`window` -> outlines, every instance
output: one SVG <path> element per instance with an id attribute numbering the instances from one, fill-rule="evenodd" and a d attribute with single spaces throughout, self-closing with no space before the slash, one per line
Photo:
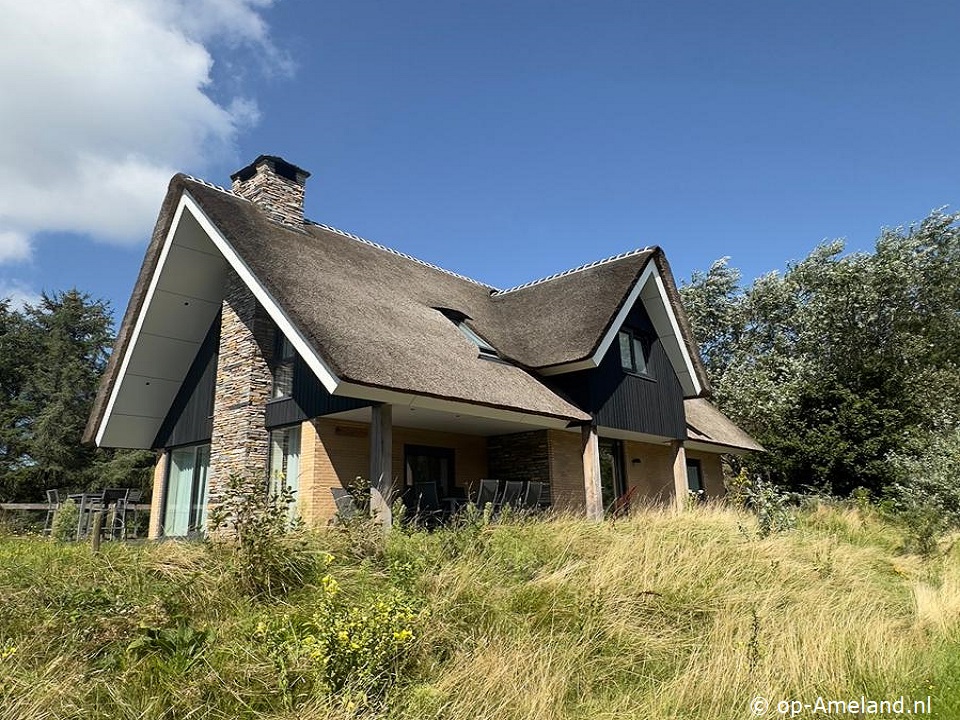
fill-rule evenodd
<path id="1" fill-rule="evenodd" d="M 170 450 L 163 513 L 163 534 L 170 537 L 204 533 L 207 519 L 208 489 L 207 484 L 210 456 L 210 445 L 199 445 Z"/>
<path id="2" fill-rule="evenodd" d="M 498 354 L 494 347 L 482 338 L 464 322 L 460 322 L 457 326 L 460 331 L 469 339 L 477 345 L 481 356 L 498 357 Z"/>
<path id="3" fill-rule="evenodd" d="M 295 351 L 291 342 L 277 329 L 277 340 L 274 359 L 274 376 L 272 398 L 279 398 L 292 396 L 294 371 Z"/>
<path id="4" fill-rule="evenodd" d="M 622 368 L 627 371 L 643 375 L 648 375 L 648 364 L 651 344 L 647 336 L 643 334 L 630 329 L 622 329 L 618 335 L 619 348 Z"/>
<path id="5" fill-rule="evenodd" d="M 498 353 L 494 347 L 467 324 L 465 320 L 470 319 L 465 314 L 459 311 L 447 308 L 435 308 L 457 326 L 461 333 L 478 347 L 480 356 L 493 359 L 499 359 Z"/>
<path id="6" fill-rule="evenodd" d="M 409 487 L 415 484 L 433 483 L 437 485 L 439 497 L 447 497 L 451 492 L 454 485 L 454 461 L 455 453 L 452 448 L 414 445 L 404 445 L 405 465 L 405 484 Z"/>
<path id="7" fill-rule="evenodd" d="M 688 490 L 692 493 L 702 498 L 704 495 L 704 490 L 702 478 L 702 469 L 700 460 L 696 459 L 687 459 L 686 464 L 686 469 L 688 486 Z"/>
<path id="8" fill-rule="evenodd" d="M 290 488 L 295 497 L 299 489 L 301 425 L 295 425 L 270 431 L 269 477 L 270 481 L 269 490 L 271 494 L 278 494 L 283 486 Z M 294 515 L 295 505 L 291 505 L 291 515 Z"/>

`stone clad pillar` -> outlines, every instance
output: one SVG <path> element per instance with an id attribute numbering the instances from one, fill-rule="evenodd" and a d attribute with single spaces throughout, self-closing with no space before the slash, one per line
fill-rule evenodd
<path id="1" fill-rule="evenodd" d="M 275 330 L 272 322 L 251 292 L 237 275 L 231 271 L 227 279 L 222 311 L 221 330 L 217 368 L 209 481 L 210 504 L 218 503 L 224 481 L 231 473 L 263 478 L 265 488 L 270 435 L 265 427 L 265 407 L 272 393 L 273 377 L 269 363 L 273 352 Z"/>

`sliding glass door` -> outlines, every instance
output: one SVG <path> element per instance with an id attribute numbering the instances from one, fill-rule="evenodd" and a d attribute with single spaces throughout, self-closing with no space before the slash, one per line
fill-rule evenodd
<path id="1" fill-rule="evenodd" d="M 168 537 L 183 536 L 204 532 L 207 518 L 208 490 L 207 484 L 210 455 L 210 445 L 199 445 L 170 450 L 163 520 L 163 534 Z"/>

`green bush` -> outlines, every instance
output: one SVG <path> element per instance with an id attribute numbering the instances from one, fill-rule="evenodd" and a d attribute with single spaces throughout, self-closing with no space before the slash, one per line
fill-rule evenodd
<path id="1" fill-rule="evenodd" d="M 312 550 L 301 519 L 291 516 L 290 509 L 294 499 L 292 490 L 285 485 L 278 493 L 267 493 L 263 479 L 233 474 L 226 479 L 221 503 L 210 512 L 211 541 L 214 547 L 229 553 L 238 584 L 245 591 L 253 595 L 278 596 L 300 587 L 313 576 L 317 563 L 317 556 Z"/>
<path id="2" fill-rule="evenodd" d="M 889 459 L 898 474 L 898 481 L 889 492 L 885 506 L 900 523 L 907 534 L 905 550 L 927 556 L 938 553 L 940 538 L 946 533 L 960 528 L 960 430 L 959 426 L 949 433 L 928 437 L 921 451 L 913 455 L 894 455 Z"/>
<path id="3" fill-rule="evenodd" d="M 260 620 L 253 636 L 272 658 L 278 673 L 279 684 L 291 708 L 306 695 L 331 693 L 355 707 L 365 706 L 382 699 L 390 688 L 402 677 L 412 662 L 411 647 L 416 640 L 419 615 L 409 595 L 397 590 L 377 594 L 363 603 L 349 603 L 343 599 L 338 581 L 328 574 L 322 578 L 316 593 L 314 611 L 304 619 L 272 613 Z M 328 555 L 325 562 L 330 563 L 334 558 Z"/>
<path id="4" fill-rule="evenodd" d="M 750 477 L 744 467 L 734 480 L 730 482 L 730 495 L 735 504 L 754 513 L 757 517 L 760 537 L 767 537 L 774 533 L 792 529 L 796 523 L 795 516 L 789 507 L 788 496 L 771 483 L 759 477 Z"/>
<path id="5" fill-rule="evenodd" d="M 76 504 L 72 499 L 67 499 L 56 512 L 52 522 L 50 536 L 52 540 L 59 542 L 67 542 L 75 539 L 77 526 L 79 519 L 79 509 Z"/>

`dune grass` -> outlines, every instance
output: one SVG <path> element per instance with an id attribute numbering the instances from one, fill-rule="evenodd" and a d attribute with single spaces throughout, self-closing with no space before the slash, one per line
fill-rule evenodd
<path id="1" fill-rule="evenodd" d="M 0 537 L 0 718 L 348 718 L 682 718 L 710 720 L 752 717 L 749 704 L 758 694 L 770 701 L 931 696 L 934 717 L 960 718 L 960 558 L 956 550 L 932 560 L 901 554 L 900 532 L 867 509 L 820 507 L 802 513 L 796 530 L 760 539 L 753 518 L 726 507 L 703 507 L 681 514 L 651 509 L 615 523 L 594 524 L 572 517 L 466 525 L 432 532 L 397 531 L 384 542 L 367 527 L 317 530 L 307 540 L 318 561 L 303 587 L 280 598 L 250 597 L 237 588 L 230 555 L 202 543 L 104 544 L 102 551 L 26 538 Z"/>

